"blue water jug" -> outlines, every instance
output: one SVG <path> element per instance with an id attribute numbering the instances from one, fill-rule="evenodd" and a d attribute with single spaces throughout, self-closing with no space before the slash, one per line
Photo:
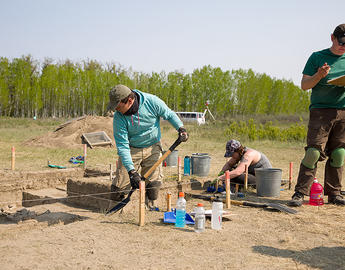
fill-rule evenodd
<path id="1" fill-rule="evenodd" d="M 185 156 L 184 161 L 184 175 L 190 175 L 191 167 L 190 169 L 191 164 L 191 160 L 190 156 Z"/>
<path id="2" fill-rule="evenodd" d="M 185 216 L 186 218 L 186 201 L 184 197 L 184 192 L 179 192 L 179 197 L 176 204 L 176 218 L 175 227 L 177 227 L 181 228 L 185 227 L 186 223 Z"/>

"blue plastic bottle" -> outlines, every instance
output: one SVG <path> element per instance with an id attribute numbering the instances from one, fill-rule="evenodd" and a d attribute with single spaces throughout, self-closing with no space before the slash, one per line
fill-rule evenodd
<path id="1" fill-rule="evenodd" d="M 190 166 L 191 162 L 191 158 L 189 156 L 185 156 L 184 161 L 184 175 L 190 175 L 190 170 L 191 170 Z"/>
<path id="2" fill-rule="evenodd" d="M 185 227 L 186 221 L 185 223 L 186 209 L 186 201 L 184 198 L 184 192 L 179 192 L 179 197 L 177 201 L 176 208 L 176 220 L 175 227 L 181 228 Z"/>

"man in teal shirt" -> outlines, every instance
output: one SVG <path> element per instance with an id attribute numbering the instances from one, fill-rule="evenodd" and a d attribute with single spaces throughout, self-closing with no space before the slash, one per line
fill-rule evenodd
<path id="1" fill-rule="evenodd" d="M 162 148 L 161 141 L 160 118 L 167 120 L 180 134 L 183 142 L 188 139 L 188 135 L 176 113 L 169 109 L 161 99 L 154 95 L 142 92 L 136 89 L 133 91 L 124 85 L 117 85 L 110 91 L 109 95 L 110 101 L 108 105 L 108 110 L 115 111 L 113 121 L 113 131 L 119 158 L 118 167 L 111 187 L 112 195 L 112 199 L 115 201 L 121 200 L 126 192 L 128 193 L 130 188 L 134 189 L 138 188 L 141 177 L 138 171 L 143 175 L 158 161 L 161 156 Z M 146 185 L 147 207 L 154 207 L 157 199 L 162 178 L 161 165 L 153 171 L 153 172 L 147 179 Z"/>
<path id="2" fill-rule="evenodd" d="M 327 159 L 325 168 L 324 189 L 324 194 L 328 196 L 328 202 L 337 205 L 345 205 L 345 199 L 340 195 L 342 176 L 345 154 L 345 87 L 333 85 L 327 82 L 330 80 L 340 76 L 345 75 L 345 23 L 337 26 L 331 36 L 332 46 L 328 49 L 315 52 L 310 56 L 305 66 L 301 83 L 301 88 L 304 90 L 312 89 L 311 97 L 310 114 L 305 155 L 301 163 L 294 195 L 289 203 L 290 206 L 301 206 L 303 203 L 304 195 L 309 195 L 309 191 L 317 170 L 317 162 Z"/>

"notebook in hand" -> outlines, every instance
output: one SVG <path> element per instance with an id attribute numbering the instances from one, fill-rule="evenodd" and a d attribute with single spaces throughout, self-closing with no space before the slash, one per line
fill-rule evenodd
<path id="1" fill-rule="evenodd" d="M 331 80 L 328 80 L 327 83 L 339 86 L 345 86 L 345 75 L 341 75 L 343 76 L 340 76 Z"/>

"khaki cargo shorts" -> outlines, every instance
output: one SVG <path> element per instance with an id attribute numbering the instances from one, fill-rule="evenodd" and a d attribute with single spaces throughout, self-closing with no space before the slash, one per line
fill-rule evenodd
<path id="1" fill-rule="evenodd" d="M 140 148 L 130 147 L 131 155 L 134 166 L 137 171 L 140 175 L 144 176 L 147 171 L 157 162 L 162 155 L 162 148 L 161 141 L 149 147 L 145 148 Z M 127 170 L 123 165 L 120 158 L 118 162 L 118 167 L 116 171 L 115 176 L 112 183 L 117 187 L 122 190 L 131 190 L 130 182 Z M 151 174 L 146 180 L 146 185 L 152 181 L 162 181 L 163 177 L 162 164 L 159 165 Z"/>

